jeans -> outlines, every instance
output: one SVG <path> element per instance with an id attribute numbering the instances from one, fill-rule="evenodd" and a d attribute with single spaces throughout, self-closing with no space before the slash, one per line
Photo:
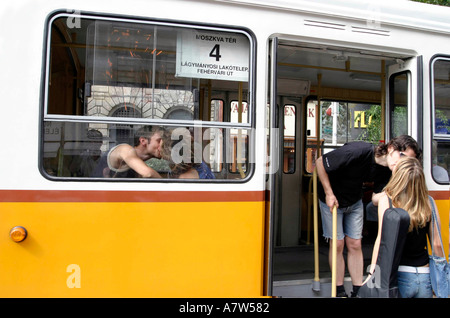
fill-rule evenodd
<path id="1" fill-rule="evenodd" d="M 430 273 L 417 273 L 403 272 L 399 271 L 397 276 L 398 278 L 398 285 L 399 293 L 401 298 L 433 298 L 433 293 L 431 284 Z"/>
<path id="2" fill-rule="evenodd" d="M 362 200 L 359 200 L 354 204 L 348 207 L 342 208 L 337 208 L 337 240 L 343 240 L 345 236 L 347 236 L 353 239 L 362 239 L 362 233 L 364 217 L 364 212 Z M 323 233 L 323 236 L 328 239 L 332 239 L 332 215 L 328 206 L 323 202 L 319 199 L 319 205 L 321 213 Z"/>

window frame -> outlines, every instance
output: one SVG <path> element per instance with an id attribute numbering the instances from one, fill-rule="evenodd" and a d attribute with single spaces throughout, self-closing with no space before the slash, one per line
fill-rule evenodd
<path id="1" fill-rule="evenodd" d="M 294 135 L 291 137 L 294 139 L 287 141 L 285 140 L 286 136 L 285 131 L 283 128 L 283 157 L 282 164 L 283 168 L 282 169 L 284 174 L 294 174 L 298 168 L 297 165 L 297 159 L 298 153 L 297 145 L 298 133 L 297 129 L 298 113 L 298 107 L 293 104 L 287 103 L 283 105 L 283 123 L 286 127 L 286 107 L 292 107 L 294 110 L 293 119 Z M 286 153 L 286 143 L 293 143 L 292 150 L 288 152 L 293 154 L 293 170 L 289 170 L 289 159 L 290 159 L 289 154 Z M 284 166 L 284 163 L 287 158 L 288 163 L 287 167 Z M 287 172 L 285 168 L 288 168 Z"/>
<path id="2" fill-rule="evenodd" d="M 324 132 L 322 116 L 326 110 L 322 107 L 322 103 L 329 102 L 336 102 L 340 104 L 345 104 L 347 109 L 346 110 L 347 115 L 346 122 L 346 136 L 351 138 L 351 131 L 356 128 L 353 126 L 355 121 L 354 110 L 352 114 L 349 108 L 350 104 L 355 105 L 366 105 L 371 107 L 363 111 L 368 111 L 373 105 L 381 107 L 381 105 L 373 102 L 350 99 L 341 99 L 325 98 L 320 100 L 320 106 L 318 107 L 320 114 L 319 126 L 320 140 L 319 150 L 321 154 L 323 154 L 341 147 L 348 142 L 360 141 L 359 137 L 362 132 L 359 132 L 357 137 L 354 139 L 347 139 L 343 142 L 338 142 L 335 144 L 331 143 L 327 143 L 324 136 Z M 317 142 L 316 144 L 317 137 L 315 136 L 316 132 L 313 133 L 313 138 L 308 135 L 308 124 L 306 121 L 304 130 L 305 156 L 304 174 L 313 174 L 316 156 Z M 307 122 L 308 118 L 308 103 L 313 102 L 319 104 L 318 97 L 315 95 L 310 95 L 305 100 L 305 117 Z M 308 164 L 310 158 L 312 161 Z M 359 129 L 364 127 L 360 127 Z"/>
<path id="3" fill-rule="evenodd" d="M 436 180 L 436 179 L 433 173 L 433 163 L 434 159 L 433 148 L 433 143 L 439 141 L 437 140 L 443 141 L 442 140 L 446 141 L 450 143 L 450 134 L 440 134 L 435 132 L 435 119 L 436 115 L 435 94 L 435 88 L 434 81 L 435 83 L 434 72 L 434 66 L 437 61 L 442 60 L 450 62 L 450 55 L 444 54 L 436 54 L 430 58 L 429 70 L 430 78 L 430 120 L 431 122 L 430 127 L 431 131 L 430 136 L 430 145 L 432 145 L 430 148 L 430 159 L 431 157 L 430 165 L 431 171 L 430 171 L 432 179 L 437 183 L 446 185 L 450 182 L 443 182 Z"/>
<path id="4" fill-rule="evenodd" d="M 247 182 L 254 175 L 254 163 L 255 153 L 254 134 L 256 111 L 255 94 L 256 82 L 256 38 L 253 32 L 247 28 L 235 26 L 183 22 L 185 21 L 163 20 L 150 18 L 85 12 L 69 10 L 59 10 L 48 16 L 45 24 L 44 37 L 43 64 L 42 70 L 40 108 L 39 163 L 39 169 L 42 175 L 48 179 L 58 181 L 64 180 L 69 181 L 105 181 L 110 179 L 95 179 L 91 177 L 80 178 L 74 177 L 55 177 L 47 174 L 44 170 L 43 158 L 44 148 L 44 136 L 45 122 L 61 122 L 127 125 L 155 125 L 165 127 L 216 128 L 225 131 L 233 129 L 249 130 L 248 149 L 247 159 L 249 163 L 247 166 L 248 172 L 243 179 L 212 179 L 202 180 L 207 182 L 234 183 Z M 245 36 L 249 42 L 249 73 L 246 100 L 248 104 L 248 121 L 244 123 L 222 122 L 214 121 L 171 119 L 103 117 L 93 116 L 49 114 L 48 110 L 49 100 L 49 77 L 50 79 L 52 26 L 55 20 L 60 18 L 65 18 L 98 20 L 111 22 L 141 24 L 152 26 L 162 26 L 196 30 L 235 33 Z M 159 181 L 168 182 L 197 182 L 201 180 L 193 179 L 143 179 L 139 178 L 133 179 L 122 178 L 124 179 L 111 179 L 117 181 L 136 181 L 155 182 Z"/>
<path id="5" fill-rule="evenodd" d="M 431 103 L 430 101 L 431 108 L 430 106 L 431 112 L 431 130 L 432 128 L 431 135 L 433 140 L 437 139 L 436 136 L 440 139 L 450 140 L 450 134 L 440 134 L 435 132 L 435 124 L 436 120 L 435 116 L 436 112 L 435 98 L 434 75 L 434 65 L 436 61 L 441 60 L 448 61 L 450 64 L 450 55 L 434 55 L 430 60 L 430 95 Z"/>
<path id="6" fill-rule="evenodd" d="M 412 83 L 411 78 L 412 74 L 410 70 L 403 70 L 405 71 L 396 72 L 390 75 L 388 80 L 389 90 L 389 106 L 386 110 L 387 119 L 389 124 L 388 129 L 389 135 L 387 139 L 389 140 L 394 138 L 400 134 L 394 134 L 394 126 L 395 122 L 392 114 L 394 111 L 396 105 L 395 102 L 395 78 L 402 76 L 406 76 L 406 103 L 405 107 L 407 112 L 406 121 L 407 126 L 405 134 L 410 135 L 412 110 L 411 103 L 412 95 Z"/>

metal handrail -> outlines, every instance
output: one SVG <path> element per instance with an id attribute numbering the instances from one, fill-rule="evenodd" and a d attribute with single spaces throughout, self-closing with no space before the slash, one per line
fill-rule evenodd
<path id="1" fill-rule="evenodd" d="M 333 208 L 332 214 L 333 228 L 332 226 L 333 231 L 332 236 L 332 274 L 331 293 L 331 297 L 336 297 L 336 273 L 337 251 L 337 209 L 336 204 Z"/>
<path id="2" fill-rule="evenodd" d="M 317 186 L 317 169 L 315 166 L 313 173 L 314 214 L 314 246 L 315 268 L 315 277 L 313 283 L 313 291 L 320 291 L 319 266 L 319 258 L 318 229 Z M 337 249 L 337 207 L 334 205 L 332 212 L 332 219 L 333 223 L 332 230 L 333 230 L 332 237 L 332 272 L 331 295 L 332 297 L 336 297 L 336 271 Z M 320 157 L 320 120 L 319 120 L 321 97 L 322 74 L 320 72 L 317 76 L 318 84 L 318 89 L 316 111 L 316 136 L 317 140 L 316 147 L 316 158 Z"/>
<path id="3" fill-rule="evenodd" d="M 312 289 L 315 291 L 320 291 L 319 265 L 319 253 L 318 230 L 318 222 L 317 189 L 317 172 L 316 168 L 314 168 L 313 175 L 313 194 L 314 214 L 313 218 L 314 224 L 314 256 L 315 262 L 314 260 L 315 268 L 315 275 Z"/>
<path id="4" fill-rule="evenodd" d="M 314 223 L 314 256 L 315 272 L 312 289 L 317 292 L 320 291 L 319 263 L 319 254 L 318 231 L 318 214 L 317 181 L 317 172 L 315 167 L 313 174 L 313 193 L 314 215 L 313 219 Z M 337 247 L 337 208 L 338 207 L 334 206 L 332 212 L 332 265 L 331 272 L 332 276 L 331 287 L 331 297 L 336 297 L 336 279 Z"/>

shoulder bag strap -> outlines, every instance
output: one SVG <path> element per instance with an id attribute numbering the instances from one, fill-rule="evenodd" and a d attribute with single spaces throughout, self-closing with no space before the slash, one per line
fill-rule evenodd
<path id="1" fill-rule="evenodd" d="M 433 250 L 433 244 L 435 232 L 435 227 L 437 229 L 441 245 L 442 252 L 445 258 L 445 252 L 443 246 L 442 238 L 439 225 L 437 221 L 436 211 L 435 210 L 433 201 L 430 196 L 429 199 L 432 211 L 432 221 L 431 219 L 432 225 L 432 236 L 430 244 Z M 432 250 L 433 254 L 434 254 L 434 250 L 433 252 Z"/>

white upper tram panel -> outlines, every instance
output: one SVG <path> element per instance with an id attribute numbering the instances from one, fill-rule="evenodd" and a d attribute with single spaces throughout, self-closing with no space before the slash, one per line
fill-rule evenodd
<path id="1" fill-rule="evenodd" d="M 269 9 L 273 9 L 303 12 L 328 16 L 361 19 L 361 18 L 373 20 L 374 24 L 378 22 L 390 25 L 397 25 L 437 32 L 450 33 L 450 8 L 446 7 L 427 4 L 406 0 L 382 0 L 378 1 L 364 0 L 316 0 L 312 1 L 302 0 L 213 0 L 219 2 L 224 2 L 250 6 L 264 7 Z"/>

